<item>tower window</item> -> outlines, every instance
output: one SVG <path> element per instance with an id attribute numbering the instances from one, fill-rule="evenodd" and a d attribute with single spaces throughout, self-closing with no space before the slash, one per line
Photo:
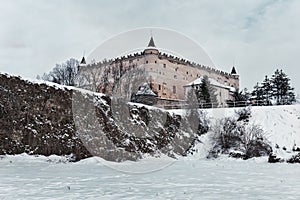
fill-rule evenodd
<path id="1" fill-rule="evenodd" d="M 176 86 L 173 86 L 173 93 L 176 94 Z"/>
<path id="2" fill-rule="evenodd" d="M 161 85 L 159 84 L 158 86 L 158 90 L 161 90 Z"/>
<path id="3" fill-rule="evenodd" d="M 157 63 L 157 61 L 154 62 Z"/>
<path id="4" fill-rule="evenodd" d="M 146 64 L 148 64 L 148 60 L 146 60 Z"/>
<path id="5" fill-rule="evenodd" d="M 166 68 L 166 64 L 163 64 L 163 67 Z"/>
<path id="6" fill-rule="evenodd" d="M 188 74 L 188 71 L 185 73 Z"/>
<path id="7" fill-rule="evenodd" d="M 174 79 L 177 79 L 177 75 L 174 75 Z"/>

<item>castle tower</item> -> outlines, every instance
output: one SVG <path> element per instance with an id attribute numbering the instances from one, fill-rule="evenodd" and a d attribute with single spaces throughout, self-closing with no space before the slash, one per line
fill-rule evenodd
<path id="1" fill-rule="evenodd" d="M 85 57 L 83 56 L 81 61 L 78 66 L 78 71 L 79 71 L 81 67 L 85 67 L 87 65 L 86 62 Z"/>
<path id="2" fill-rule="evenodd" d="M 233 75 L 237 75 L 237 73 L 235 68 L 234 65 L 231 71 L 232 76 Z"/>
<path id="3" fill-rule="evenodd" d="M 151 36 L 150 40 L 147 47 L 144 51 L 144 53 L 145 55 L 150 54 L 158 55 L 159 53 L 159 52 L 155 45 L 153 37 Z"/>
<path id="4" fill-rule="evenodd" d="M 239 80 L 239 76 L 236 71 L 235 67 L 233 65 L 232 71 L 231 69 L 231 74 L 234 78 L 235 79 Z M 234 86 L 234 87 L 238 89 L 239 87 L 239 82 L 236 83 L 232 85 Z"/>

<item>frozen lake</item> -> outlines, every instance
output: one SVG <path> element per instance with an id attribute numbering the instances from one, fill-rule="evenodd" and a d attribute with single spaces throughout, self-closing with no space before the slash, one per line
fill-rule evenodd
<path id="1" fill-rule="evenodd" d="M 175 162 L 170 166 L 154 172 L 141 174 L 136 174 L 124 173 L 110 168 L 106 166 L 96 158 L 92 158 L 76 163 L 60 163 L 47 161 L 48 158 L 37 158 L 22 155 L 11 157 L 3 157 L 0 161 L 0 199 L 235 199 L 239 198 L 246 199 L 300 199 L 300 165 L 296 164 L 270 164 L 266 163 L 266 158 L 246 161 L 229 159 L 208 160 L 182 159 Z M 133 168 L 135 163 L 129 163 Z"/>

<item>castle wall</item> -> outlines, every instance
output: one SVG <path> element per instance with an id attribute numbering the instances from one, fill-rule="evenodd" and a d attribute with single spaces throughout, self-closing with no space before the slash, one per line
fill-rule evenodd
<path id="1" fill-rule="evenodd" d="M 81 75 L 87 73 L 92 69 L 98 72 L 93 72 L 95 77 L 92 77 L 97 84 L 103 87 L 103 74 L 107 74 L 108 85 L 112 88 L 116 81 L 118 81 L 118 77 L 122 76 L 127 70 L 138 69 L 142 70 L 146 73 L 147 81 L 151 83 L 152 90 L 157 93 L 159 98 L 176 99 L 185 99 L 185 91 L 184 86 L 198 78 L 205 75 L 219 82 L 220 84 L 233 87 L 237 89 L 239 88 L 239 76 L 230 74 L 222 71 L 197 64 L 175 57 L 165 54 L 159 53 L 157 49 L 153 48 L 154 49 L 146 49 L 144 52 L 126 56 L 105 62 L 86 66 L 85 69 L 80 70 Z M 230 98 L 230 92 L 225 88 L 217 88 L 218 97 L 220 102 L 224 102 L 224 99 Z M 112 90 L 106 89 L 106 93 L 110 93 Z M 103 93 L 103 90 L 99 91 Z M 94 87 L 95 83 L 92 84 Z"/>

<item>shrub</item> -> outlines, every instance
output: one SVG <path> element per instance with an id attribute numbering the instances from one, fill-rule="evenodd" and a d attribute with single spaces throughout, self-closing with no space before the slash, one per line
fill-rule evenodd
<path id="1" fill-rule="evenodd" d="M 272 149 L 268 142 L 266 138 L 266 134 L 261 127 L 255 124 L 249 124 L 249 117 L 251 116 L 251 112 L 249 108 L 244 108 L 236 112 L 237 116 L 230 118 L 228 117 L 218 120 L 212 130 L 214 133 L 213 138 L 215 145 L 210 153 L 210 157 L 212 154 L 219 153 L 229 154 L 230 156 L 237 157 L 241 157 L 245 159 L 256 157 L 269 155 L 272 151 Z M 237 155 L 231 151 L 239 151 L 241 155 L 235 156 Z"/>

